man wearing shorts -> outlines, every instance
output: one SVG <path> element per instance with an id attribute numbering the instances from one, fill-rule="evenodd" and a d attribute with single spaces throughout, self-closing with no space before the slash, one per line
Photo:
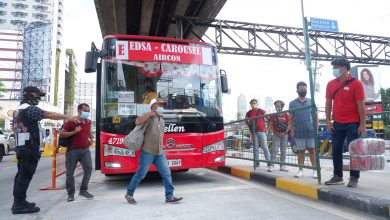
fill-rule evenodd
<path id="1" fill-rule="evenodd" d="M 296 141 L 296 148 L 298 151 L 298 158 L 299 170 L 295 176 L 297 178 L 303 177 L 303 170 L 302 166 L 304 165 L 305 157 L 305 152 L 307 148 L 312 166 L 316 167 L 315 149 L 314 134 L 313 121 L 311 113 L 311 108 L 307 108 L 300 110 L 291 112 L 292 127 L 291 132 L 292 137 L 295 137 Z M 307 83 L 300 81 L 302 82 L 298 82 L 296 88 L 297 88 L 298 98 L 290 102 L 289 106 L 289 110 L 311 106 L 312 104 L 310 99 L 306 98 L 307 90 Z M 317 172 L 313 169 L 313 178 L 317 179 Z"/>

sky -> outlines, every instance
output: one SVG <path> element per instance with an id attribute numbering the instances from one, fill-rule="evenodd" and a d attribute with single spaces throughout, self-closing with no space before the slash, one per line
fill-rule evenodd
<path id="1" fill-rule="evenodd" d="M 235 119 L 237 111 L 237 98 L 242 92 L 248 101 L 252 98 L 259 98 L 260 106 L 264 106 L 264 98 L 270 96 L 275 100 L 280 99 L 287 103 L 297 97 L 295 85 L 299 81 L 306 81 L 309 85 L 309 76 L 303 61 L 290 59 L 227 55 L 219 54 L 220 68 L 227 72 L 231 94 L 223 94 L 223 111 L 225 120 Z M 338 20 L 339 31 L 343 32 L 390 37 L 390 0 L 373 0 L 369 1 L 363 0 L 304 0 L 305 16 Z M 301 0 L 227 0 L 227 2 L 217 17 L 217 19 L 296 27 L 302 27 Z M 64 14 L 64 47 L 74 49 L 79 64 L 78 71 L 80 77 L 87 80 L 94 80 L 95 74 L 85 74 L 83 70 L 84 66 L 84 54 L 89 49 L 92 41 L 101 46 L 102 38 L 93 0 L 78 1 L 74 0 L 66 0 Z M 319 70 L 318 81 L 320 85 L 320 91 L 316 93 L 315 100 L 318 107 L 323 107 L 325 102 L 324 96 L 327 82 L 333 78 L 330 62 L 319 62 L 323 67 Z M 390 66 L 380 66 L 380 82 L 382 88 L 390 88 Z"/>

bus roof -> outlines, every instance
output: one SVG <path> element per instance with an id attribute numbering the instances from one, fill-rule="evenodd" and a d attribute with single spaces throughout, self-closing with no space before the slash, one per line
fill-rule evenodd
<path id="1" fill-rule="evenodd" d="M 179 43 L 190 43 L 206 45 L 210 46 L 215 47 L 214 45 L 204 42 L 202 42 L 194 40 L 180 39 L 175 38 L 157 37 L 153 36 L 135 35 L 124 35 L 116 34 L 114 35 L 108 35 L 104 37 L 104 40 L 111 39 L 121 39 L 126 40 L 124 39 L 133 40 L 137 40 L 156 41 L 164 42 Z"/>

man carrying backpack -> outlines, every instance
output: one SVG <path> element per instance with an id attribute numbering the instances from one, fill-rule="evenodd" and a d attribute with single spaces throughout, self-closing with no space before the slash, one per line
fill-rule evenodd
<path id="1" fill-rule="evenodd" d="M 91 154 L 89 148 L 93 140 L 91 130 L 91 121 L 88 119 L 90 111 L 89 104 L 83 103 L 78 106 L 78 116 L 79 122 L 77 123 L 69 121 L 64 125 L 60 133 L 60 138 L 70 138 L 70 147 L 67 151 L 66 156 L 66 167 L 67 171 L 66 176 L 66 187 L 68 194 L 67 202 L 71 202 L 74 201 L 75 185 L 74 176 L 74 172 L 78 162 L 80 162 L 84 173 L 81 184 L 79 194 L 85 198 L 92 199 L 94 196 L 88 192 L 88 185 L 91 175 L 93 169 L 92 164 Z"/>
<path id="2" fill-rule="evenodd" d="M 258 151 L 259 143 L 264 153 L 265 159 L 265 160 L 270 161 L 270 155 L 267 142 L 267 138 L 264 120 L 264 116 L 259 118 L 245 121 L 250 130 L 252 131 L 252 123 L 255 123 L 254 128 L 255 126 L 255 135 L 254 139 L 255 145 L 254 147 L 255 151 Z M 258 102 L 255 98 L 250 101 L 251 109 L 246 114 L 245 118 L 247 119 L 251 118 L 265 115 L 266 113 L 263 109 L 259 108 L 258 107 Z M 255 154 L 255 160 L 258 160 L 258 154 Z M 260 166 L 258 162 L 256 162 L 256 166 Z M 270 163 L 268 161 L 268 167 L 270 167 Z"/>

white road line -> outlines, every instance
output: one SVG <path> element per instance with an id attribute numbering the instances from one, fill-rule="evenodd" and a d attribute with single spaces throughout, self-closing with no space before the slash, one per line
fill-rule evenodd
<path id="1" fill-rule="evenodd" d="M 340 208 L 334 205 L 325 203 L 320 201 L 313 200 L 302 196 L 294 195 L 290 193 L 267 186 L 259 185 L 261 184 L 242 179 L 238 177 L 233 176 L 216 171 L 212 170 L 208 170 L 211 172 L 229 179 L 234 180 L 243 184 L 246 184 L 254 188 L 261 190 L 265 192 L 296 203 L 319 210 L 347 219 L 352 220 L 362 220 L 375 219 L 375 217 L 358 212 L 354 210 Z M 356 212 L 356 214 L 348 213 L 349 212 Z M 377 218 L 380 219 L 382 218 Z M 324 205 L 325 204 L 325 208 Z"/>
<path id="2" fill-rule="evenodd" d="M 206 188 L 195 189 L 179 190 L 174 191 L 178 194 L 182 195 L 198 193 L 215 192 L 246 189 L 255 188 L 244 183 L 244 185 L 232 186 L 225 186 Z M 120 194 L 119 194 L 107 196 L 97 196 L 93 199 L 92 200 L 84 199 L 80 200 L 76 200 L 72 203 L 80 202 L 84 202 L 109 200 L 124 199 L 124 193 Z M 144 198 L 148 197 L 161 196 L 162 193 L 159 191 L 157 192 L 137 192 L 137 198 Z"/>

